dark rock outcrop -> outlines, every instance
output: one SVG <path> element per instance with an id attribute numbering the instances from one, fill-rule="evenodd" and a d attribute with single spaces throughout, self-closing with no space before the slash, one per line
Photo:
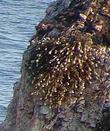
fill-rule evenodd
<path id="1" fill-rule="evenodd" d="M 1 126 L 0 131 L 95 131 L 109 131 L 110 117 L 110 49 L 110 0 L 93 0 L 58 0 L 52 3 L 46 11 L 47 13 L 45 17 L 36 27 L 37 31 L 35 36 L 30 40 L 30 44 L 27 49 L 24 53 L 21 71 L 21 77 L 19 81 L 15 84 L 14 89 L 14 95 L 11 103 L 8 108 L 7 116 L 5 122 Z"/>

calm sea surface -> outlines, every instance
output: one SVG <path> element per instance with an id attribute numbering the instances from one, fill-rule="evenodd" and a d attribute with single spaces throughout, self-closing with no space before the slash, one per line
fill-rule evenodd
<path id="1" fill-rule="evenodd" d="M 5 119 L 6 111 L 8 105 L 12 97 L 13 91 L 13 85 L 16 80 L 20 77 L 20 68 L 22 57 L 23 52 L 26 48 L 28 44 L 28 41 L 31 37 L 34 34 L 35 30 L 34 28 L 36 24 L 38 24 L 45 14 L 45 9 L 46 9 L 48 5 L 52 0 L 0 0 L 0 123 Z"/>

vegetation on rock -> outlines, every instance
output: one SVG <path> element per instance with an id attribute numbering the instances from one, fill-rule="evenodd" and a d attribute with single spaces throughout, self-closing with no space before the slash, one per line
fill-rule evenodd
<path id="1" fill-rule="evenodd" d="M 108 131 L 109 127 L 109 108 L 106 103 L 110 101 L 110 34 L 110 0 L 58 0 L 48 7 L 46 17 L 36 27 L 37 31 L 35 36 L 30 40 L 30 44 L 24 54 L 22 69 L 22 75 L 19 87 L 15 95 L 15 99 L 18 95 L 17 102 L 16 113 L 14 116 L 16 125 L 15 128 L 16 131 L 94 131 Z M 13 123 L 7 120 L 8 125 Z M 11 105 L 11 109 L 14 107 Z M 14 114 L 10 111 L 11 114 Z M 30 129 L 25 128 L 27 127 Z"/>

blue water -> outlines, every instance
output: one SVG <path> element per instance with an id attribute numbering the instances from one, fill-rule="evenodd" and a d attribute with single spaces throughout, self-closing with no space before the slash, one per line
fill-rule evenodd
<path id="1" fill-rule="evenodd" d="M 45 14 L 45 9 L 46 9 L 48 5 L 52 0 L 0 0 L 0 122 L 1 122 L 5 119 L 6 113 L 6 109 L 12 97 L 13 91 L 13 85 L 16 80 L 20 77 L 20 68 L 22 57 L 23 52 L 26 48 L 28 44 L 28 42 L 32 35 L 34 34 L 35 30 L 34 28 L 36 24 L 38 24 L 44 16 Z"/>

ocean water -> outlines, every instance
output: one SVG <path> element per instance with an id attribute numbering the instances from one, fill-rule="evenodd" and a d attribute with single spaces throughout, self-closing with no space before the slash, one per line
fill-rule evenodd
<path id="1" fill-rule="evenodd" d="M 53 1 L 51 0 L 0 0 L 0 123 L 5 119 L 7 107 L 12 97 L 13 91 L 13 85 L 15 82 L 20 76 L 20 68 L 22 57 L 22 55 L 28 44 L 28 42 L 31 37 L 35 32 L 35 25 L 39 23 L 44 16 L 45 15 L 45 11 L 49 3 Z"/>

